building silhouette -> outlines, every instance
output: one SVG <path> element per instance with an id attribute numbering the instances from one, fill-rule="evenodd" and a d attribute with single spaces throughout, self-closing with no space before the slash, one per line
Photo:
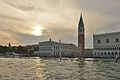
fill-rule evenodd
<path id="1" fill-rule="evenodd" d="M 60 55 L 63 57 L 79 57 L 80 51 L 79 52 L 79 47 L 78 47 L 75 45 L 74 44 L 62 43 L 60 39 L 59 42 L 53 41 L 51 39 L 48 41 L 39 42 L 39 51 L 36 53 L 38 53 L 40 57 L 60 57 Z"/>
<path id="2" fill-rule="evenodd" d="M 48 41 L 39 42 L 39 51 L 36 52 L 38 53 L 40 57 L 59 57 L 61 53 L 62 58 L 63 57 L 91 57 L 93 55 L 92 51 L 93 53 L 92 49 L 85 49 L 85 32 L 84 23 L 83 19 L 82 14 L 81 14 L 78 25 L 78 46 L 77 46 L 73 44 L 62 43 L 61 41 L 57 42 L 56 41 L 52 41 L 51 39 Z"/>
<path id="3" fill-rule="evenodd" d="M 120 57 L 120 32 L 114 32 L 110 33 L 98 34 L 94 34 L 93 37 L 93 42 L 94 52 L 93 53 L 94 57 L 103 58 L 112 58 L 118 56 L 116 57 Z"/>
<path id="4" fill-rule="evenodd" d="M 83 55 L 85 48 L 85 32 L 84 23 L 83 19 L 82 14 L 81 14 L 78 26 L 78 47 L 80 47 L 80 50 Z"/>

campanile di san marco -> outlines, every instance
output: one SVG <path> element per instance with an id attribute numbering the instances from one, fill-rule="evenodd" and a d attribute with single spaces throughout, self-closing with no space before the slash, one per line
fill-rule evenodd
<path id="1" fill-rule="evenodd" d="M 82 14 L 81 14 L 78 26 L 78 47 L 80 47 L 81 54 L 83 54 L 85 49 L 85 31 L 84 24 L 82 16 Z"/>

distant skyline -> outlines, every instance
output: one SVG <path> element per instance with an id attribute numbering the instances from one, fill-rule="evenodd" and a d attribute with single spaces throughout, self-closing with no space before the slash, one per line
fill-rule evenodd
<path id="1" fill-rule="evenodd" d="M 92 48 L 93 46 L 93 34 L 103 33 L 114 32 L 120 32 L 120 10 L 119 12 L 120 6 L 120 0 L 0 0 L 0 44 L 3 45 L 8 45 L 9 41 L 12 45 L 18 45 L 35 44 L 41 41 L 48 40 L 50 39 L 48 38 L 53 38 L 51 39 L 57 41 L 60 39 L 65 43 L 73 43 L 77 45 L 77 35 L 78 37 L 77 31 L 80 15 L 82 12 L 84 22 L 85 24 L 86 44 L 86 48 Z"/>

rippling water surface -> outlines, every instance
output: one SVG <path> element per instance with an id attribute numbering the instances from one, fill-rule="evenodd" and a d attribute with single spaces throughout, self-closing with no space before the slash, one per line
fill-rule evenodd
<path id="1" fill-rule="evenodd" d="M 65 59 L 61 61 L 58 60 L 60 59 L 26 59 L 8 58 L 0 58 L 0 80 L 120 80 L 120 62 L 119 60 L 116 64 L 115 61 L 116 60 L 112 59 L 108 60 L 109 59 L 90 60 L 83 60 L 69 59 Z"/>

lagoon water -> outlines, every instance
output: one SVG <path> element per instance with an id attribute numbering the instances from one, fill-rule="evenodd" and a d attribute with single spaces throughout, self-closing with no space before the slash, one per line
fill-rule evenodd
<path id="1" fill-rule="evenodd" d="M 61 61 L 58 59 L 38 59 L 40 58 L 34 59 L 28 59 L 10 58 L 0 58 L 0 80 L 120 80 L 120 62 L 119 60 L 116 64 L 114 59 L 109 59 L 111 60 L 106 59 L 92 60 L 94 59 L 86 60 L 76 60 L 75 58 L 69 59 L 65 59 Z"/>

